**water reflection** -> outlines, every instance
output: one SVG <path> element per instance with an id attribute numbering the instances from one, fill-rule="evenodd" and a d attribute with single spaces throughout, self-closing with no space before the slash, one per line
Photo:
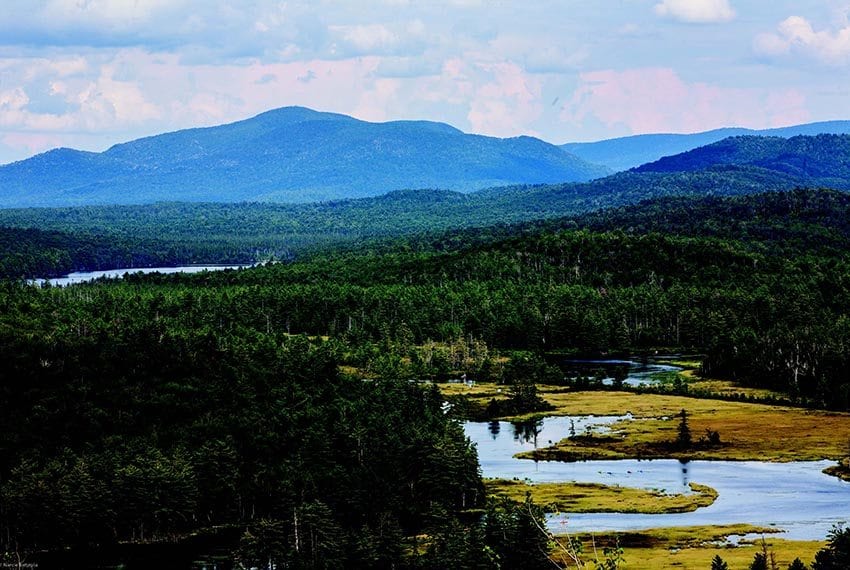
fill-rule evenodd
<path id="1" fill-rule="evenodd" d="M 497 439 L 501 430 L 501 422 L 497 421 L 490 421 L 488 424 L 488 429 L 490 433 L 493 440 Z"/>
<path id="2" fill-rule="evenodd" d="M 543 424 L 543 419 L 532 419 L 515 422 L 511 422 L 514 440 L 523 443 L 532 443 L 536 450 L 538 446 L 538 435 L 542 432 Z"/>

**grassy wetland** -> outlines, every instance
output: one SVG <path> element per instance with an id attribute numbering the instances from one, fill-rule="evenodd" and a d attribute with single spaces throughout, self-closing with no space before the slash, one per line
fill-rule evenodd
<path id="1" fill-rule="evenodd" d="M 696 483 L 690 483 L 691 494 L 669 494 L 661 491 L 588 483 L 567 482 L 563 483 L 530 483 L 517 480 L 495 479 L 485 479 L 485 489 L 491 495 L 507 497 L 521 502 L 528 495 L 547 512 L 613 512 L 653 514 L 664 513 L 689 512 L 712 504 L 717 497 L 717 492 L 710 487 Z"/>
<path id="2" fill-rule="evenodd" d="M 613 424 L 611 432 L 603 436 L 577 437 L 550 447 L 544 447 L 526 456 L 539 459 L 571 461 L 602 458 L 641 459 L 669 457 L 686 457 L 692 459 L 787 461 L 804 461 L 826 459 L 840 460 L 850 453 L 850 414 L 844 413 L 765 404 L 683 396 L 612 391 L 571 391 L 561 386 L 541 385 L 538 393 L 551 407 L 544 415 L 599 416 L 632 416 Z M 463 395 L 484 406 L 492 398 L 507 398 L 505 389 L 495 384 L 480 383 L 470 387 L 459 383 L 441 386 L 445 395 Z M 695 444 L 687 449 L 675 449 L 678 415 L 683 409 L 687 411 L 689 424 Z M 720 444 L 700 446 L 699 439 L 708 431 L 718 431 Z M 515 420 L 532 418 L 540 412 L 510 417 Z M 732 390 L 737 390 L 731 382 L 725 382 Z"/>
<path id="3" fill-rule="evenodd" d="M 605 548 L 622 548 L 622 562 L 620 566 L 623 570 L 655 570 L 661 568 L 674 568 L 684 570 L 709 570 L 713 557 L 719 556 L 733 569 L 744 569 L 750 566 L 756 553 L 768 552 L 774 559 L 779 568 L 786 568 L 796 558 L 811 560 L 824 545 L 825 541 L 791 541 L 782 539 L 773 529 L 747 525 L 728 525 L 707 527 L 662 528 L 639 532 L 621 533 L 603 536 L 579 535 L 573 537 L 573 544 L 580 544 L 580 559 L 591 566 L 602 554 Z M 559 558 L 566 567 L 575 567 L 574 554 L 577 547 L 571 545 L 569 539 L 561 538 L 554 550 Z M 747 537 L 730 544 L 729 537 Z"/>
<path id="4" fill-rule="evenodd" d="M 620 415 L 629 412 L 634 418 L 613 424 L 611 434 L 605 437 L 590 437 L 575 441 L 562 442 L 553 447 L 540 450 L 537 459 L 560 459 L 568 456 L 573 460 L 588 459 L 600 454 L 610 458 L 641 458 L 686 457 L 690 459 L 796 461 L 843 458 L 848 452 L 847 444 L 850 439 L 850 414 L 818 411 L 753 403 L 744 403 L 651 394 L 638 394 L 618 392 L 556 393 L 545 397 L 555 408 L 557 413 L 577 415 Z M 690 429 L 695 443 L 687 449 L 678 449 L 675 444 L 678 424 L 677 414 L 683 409 L 687 411 Z M 717 431 L 720 437 L 719 445 L 701 444 L 698 439 L 709 431 Z"/>

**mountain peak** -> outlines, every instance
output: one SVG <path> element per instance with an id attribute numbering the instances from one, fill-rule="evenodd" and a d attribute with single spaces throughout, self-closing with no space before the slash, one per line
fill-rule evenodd
<path id="1" fill-rule="evenodd" d="M 251 118 L 238 122 L 257 121 L 274 121 L 281 124 L 320 120 L 357 121 L 355 118 L 345 115 L 336 113 L 319 111 L 300 106 L 287 106 L 269 110 L 261 113 Z"/>

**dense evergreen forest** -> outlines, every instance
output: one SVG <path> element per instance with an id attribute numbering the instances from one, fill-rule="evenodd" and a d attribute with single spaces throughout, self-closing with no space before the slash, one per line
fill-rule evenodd
<path id="1" fill-rule="evenodd" d="M 687 348 L 706 353 L 705 372 L 779 390 L 825 407 L 848 408 L 847 352 L 848 329 L 848 278 L 846 198 L 842 193 L 799 191 L 695 206 L 686 225 L 665 234 L 663 218 L 647 233 L 638 232 L 622 211 L 596 215 L 586 223 L 591 226 L 608 216 L 633 229 L 542 231 L 487 243 L 480 232 L 471 232 L 479 244 L 465 248 L 456 245 L 460 237 L 449 240 L 456 248 L 437 252 L 418 242 L 396 245 L 395 251 L 361 252 L 317 257 L 309 261 L 263 267 L 247 272 L 161 278 L 159 286 L 189 285 L 251 287 L 262 299 L 252 304 L 254 326 L 282 327 L 289 331 L 373 341 L 410 339 L 413 343 L 471 335 L 495 347 L 544 351 L 563 349 L 595 354 L 666 347 Z M 635 211 L 635 223 L 654 209 L 666 211 L 664 204 L 649 204 Z M 714 220 L 728 215 L 724 229 L 710 235 Z M 222 314 L 232 314 L 238 308 L 230 306 Z"/>
<path id="2" fill-rule="evenodd" d="M 541 514 L 528 505 L 485 503 L 476 454 L 457 423 L 446 417 L 439 392 L 389 376 L 366 382 L 338 373 L 347 344 L 285 334 L 281 327 L 255 326 L 248 314 L 235 313 L 224 322 L 218 304 L 263 302 L 258 288 L 246 287 L 142 284 L 133 282 L 46 290 L 10 283 L 0 288 L 0 356 L 4 363 L 0 377 L 0 552 L 25 559 L 38 550 L 172 539 L 203 529 L 236 530 L 235 558 L 247 566 L 270 562 L 292 568 L 444 568 L 450 566 L 493 568 L 497 561 L 519 568 L 537 568 L 546 563 L 545 538 L 534 524 Z M 432 539 L 417 546 L 415 536 L 427 532 Z"/>
<path id="3" fill-rule="evenodd" d="M 541 513 L 531 505 L 485 501 L 475 450 L 445 410 L 439 392 L 409 380 L 442 379 L 453 373 L 512 382 L 516 375 L 492 356 L 509 350 L 602 354 L 670 348 L 704 353 L 703 373 L 783 391 L 802 404 L 845 410 L 850 408 L 850 280 L 848 195 L 831 191 L 798 190 L 741 197 L 667 198 L 579 217 L 383 240 L 339 251 L 316 253 L 291 262 L 196 275 L 140 275 L 64 288 L 38 287 L 10 280 L 0 286 L 0 465 L 0 550 L 30 556 L 37 550 L 176 538 L 204 529 L 234 534 L 233 556 L 247 564 L 271 559 L 292 568 L 508 568 L 547 568 L 546 537 L 535 525 Z M 46 243 L 84 248 L 106 245 L 52 233 L 24 232 L 35 253 Z"/>
<path id="4" fill-rule="evenodd" d="M 815 136 L 797 136 L 787 139 L 779 137 L 747 136 L 731 137 L 678 155 L 665 157 L 634 169 L 639 172 L 678 172 L 697 171 L 717 165 L 748 165 L 803 178 L 817 180 L 835 187 L 846 188 L 842 182 L 848 176 L 848 159 L 850 155 L 850 135 L 822 134 Z"/>

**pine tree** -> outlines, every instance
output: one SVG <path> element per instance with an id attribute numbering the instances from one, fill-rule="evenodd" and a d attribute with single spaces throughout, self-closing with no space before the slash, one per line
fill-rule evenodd
<path id="1" fill-rule="evenodd" d="M 688 414 L 684 408 L 683 408 L 678 415 L 680 418 L 679 426 L 678 427 L 677 446 L 682 449 L 687 449 L 691 447 L 692 442 L 692 438 L 688 422 Z"/>
<path id="2" fill-rule="evenodd" d="M 753 561 L 749 566 L 749 570 L 768 570 L 768 563 L 767 556 L 763 553 L 760 552 L 755 554 Z"/>
<path id="3" fill-rule="evenodd" d="M 728 570 L 728 564 L 718 555 L 714 555 L 716 556 L 712 559 L 711 568 L 710 570 Z"/>
<path id="4" fill-rule="evenodd" d="M 814 563 L 812 565 L 812 570 L 836 570 L 841 569 L 845 570 L 850 567 L 850 527 L 843 528 L 836 527 L 830 532 L 827 546 L 820 550 L 816 555 Z"/>

